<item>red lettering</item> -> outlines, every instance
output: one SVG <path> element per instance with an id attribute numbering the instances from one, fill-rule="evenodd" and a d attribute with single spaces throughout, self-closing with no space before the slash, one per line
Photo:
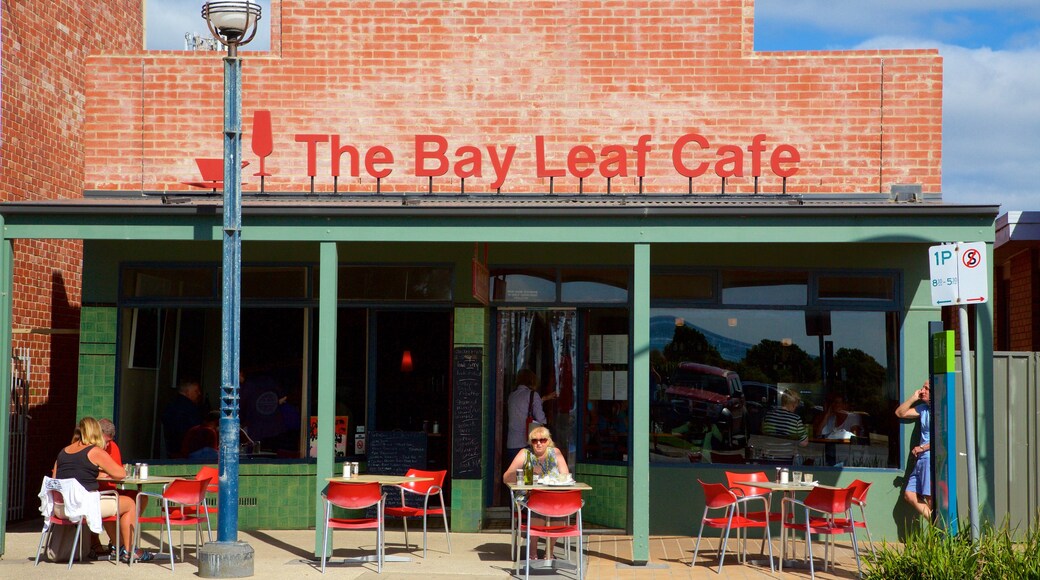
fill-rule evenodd
<path id="1" fill-rule="evenodd" d="M 611 178 L 619 176 L 627 176 L 627 151 L 622 145 L 609 145 L 602 149 L 601 154 L 604 158 L 601 162 L 599 168 L 600 174 L 606 178 Z"/>
<path id="2" fill-rule="evenodd" d="M 753 137 L 752 144 L 748 146 L 747 151 L 752 154 L 752 164 L 751 175 L 756 177 L 761 175 L 761 155 L 765 150 L 765 146 L 763 142 L 766 138 L 766 134 L 758 134 Z"/>
<path id="3" fill-rule="evenodd" d="M 641 177 L 645 177 L 646 166 L 648 154 L 650 150 L 650 143 L 651 135 L 645 134 L 640 136 L 636 146 L 633 148 L 637 155 L 637 176 Z"/>
<path id="4" fill-rule="evenodd" d="M 415 135 L 415 176 L 420 177 L 441 176 L 446 174 L 448 170 L 448 162 L 445 155 L 447 148 L 447 141 L 444 137 L 437 135 Z M 437 163 L 432 169 L 426 169 L 426 159 L 431 159 Z M 425 149 L 428 143 L 434 145 L 434 150 L 429 150 Z"/>
<path id="5" fill-rule="evenodd" d="M 352 145 L 345 145 L 340 147 L 340 135 L 332 135 L 331 140 L 331 175 L 335 177 L 340 176 L 340 159 L 342 154 L 346 152 L 350 157 L 350 175 L 356 177 L 360 174 L 358 149 Z"/>
<path id="6" fill-rule="evenodd" d="M 393 164 L 394 160 L 392 152 L 385 146 L 378 145 L 371 148 L 366 152 L 365 159 L 365 165 L 367 173 L 373 177 L 378 178 L 385 178 L 391 174 L 392 169 L 386 168 L 380 169 L 376 167 L 379 165 Z"/>
<path id="7" fill-rule="evenodd" d="M 538 178 L 547 177 L 561 177 L 565 175 L 565 171 L 563 169 L 551 170 L 546 169 L 545 162 L 544 137 L 540 135 L 535 137 L 536 153 L 536 174 Z"/>
<path id="8" fill-rule="evenodd" d="M 709 145 L 708 141 L 701 135 L 694 133 L 689 133 L 680 137 L 673 146 L 672 153 L 672 161 L 676 171 L 685 177 L 691 178 L 700 176 L 708 169 L 708 163 L 704 162 L 699 163 L 692 169 L 685 165 L 683 161 L 683 151 L 686 145 L 692 141 L 700 146 L 701 149 L 707 149 Z"/>
<path id="9" fill-rule="evenodd" d="M 568 170 L 571 175 L 580 178 L 584 178 L 588 177 L 593 173 L 594 169 L 590 167 L 579 167 L 579 164 L 584 166 L 595 162 L 595 154 L 589 146 L 579 145 L 572 148 L 568 155 Z"/>
<path id="10" fill-rule="evenodd" d="M 785 168 L 780 165 L 783 163 L 796 163 L 800 162 L 800 153 L 792 145 L 782 144 L 777 147 L 770 156 L 770 166 L 773 173 L 782 178 L 790 177 L 796 174 L 799 169 L 796 167 Z"/>
<path id="11" fill-rule="evenodd" d="M 303 142 L 307 143 L 307 170 L 309 178 L 316 176 L 316 144 L 320 142 L 328 142 L 328 135 L 306 134 L 298 134 L 294 136 L 296 142 Z"/>
<path id="12" fill-rule="evenodd" d="M 492 166 L 496 175 L 496 180 L 490 185 L 491 189 L 499 189 L 503 184 L 507 174 L 516 150 L 516 146 L 511 145 L 506 147 L 504 158 L 500 160 L 496 149 L 493 145 L 487 147 Z"/>
<path id="13" fill-rule="evenodd" d="M 743 177 L 743 151 L 740 147 L 733 145 L 724 145 L 719 148 L 716 153 L 720 158 L 715 164 L 715 173 L 720 177 L 725 178 L 734 176 L 739 177 Z"/>
<path id="14" fill-rule="evenodd" d="M 455 155 L 461 159 L 455 164 L 454 171 L 455 175 L 463 179 L 470 177 L 480 177 L 482 174 L 481 168 L 482 162 L 481 152 L 479 148 L 473 146 L 465 145 L 456 150 Z"/>

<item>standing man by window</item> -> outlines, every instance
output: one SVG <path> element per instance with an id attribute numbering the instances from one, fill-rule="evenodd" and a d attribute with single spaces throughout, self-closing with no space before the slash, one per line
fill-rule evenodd
<path id="1" fill-rule="evenodd" d="M 913 394 L 896 409 L 895 414 L 900 420 L 920 420 L 920 439 L 919 444 L 911 449 L 911 454 L 916 458 L 916 462 L 911 471 L 904 494 L 904 499 L 922 516 L 930 523 L 933 509 L 931 486 L 930 439 L 931 423 L 930 392 L 930 383 L 927 379 L 920 389 L 916 390 Z"/>

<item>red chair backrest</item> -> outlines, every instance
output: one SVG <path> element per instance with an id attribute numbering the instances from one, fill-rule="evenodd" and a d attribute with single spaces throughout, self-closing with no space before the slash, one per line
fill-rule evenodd
<path id="1" fill-rule="evenodd" d="M 707 507 L 712 508 L 718 508 L 730 506 L 737 501 L 737 497 L 727 486 L 720 483 L 707 483 L 698 479 L 698 483 L 702 486 Z"/>
<path id="2" fill-rule="evenodd" d="M 534 512 L 549 517 L 566 517 L 579 511 L 582 506 L 581 490 L 531 490 L 527 496 L 526 505 Z"/>
<path id="3" fill-rule="evenodd" d="M 852 489 L 852 498 L 855 503 L 865 503 L 867 494 L 872 483 L 865 482 L 858 479 L 852 482 L 849 487 Z"/>
<path id="4" fill-rule="evenodd" d="M 731 489 L 735 488 L 741 490 L 745 496 L 751 496 L 768 494 L 770 490 L 766 488 L 737 484 L 736 482 L 742 481 L 769 481 L 767 475 L 763 471 L 746 473 L 738 472 L 730 472 L 725 472 L 727 480 L 727 484 Z"/>
<path id="5" fill-rule="evenodd" d="M 850 508 L 852 499 L 852 486 L 838 489 L 822 487 L 814 487 L 805 498 L 804 503 L 811 508 L 828 513 L 841 513 L 845 512 Z"/>
<path id="6" fill-rule="evenodd" d="M 332 504 L 339 507 L 349 509 L 362 509 L 377 504 L 382 498 L 380 483 L 348 483 L 330 482 L 325 493 L 326 499 Z"/>
<path id="7" fill-rule="evenodd" d="M 417 469 L 409 469 L 405 475 L 409 477 L 427 477 L 434 478 L 430 481 L 424 481 L 406 482 L 400 486 L 422 494 L 427 494 L 432 487 L 443 488 L 443 482 L 446 476 L 447 470 L 435 471 L 425 471 Z"/>
<path id="8" fill-rule="evenodd" d="M 167 500 L 183 504 L 192 505 L 197 505 L 203 503 L 206 493 L 206 488 L 210 481 L 209 477 L 204 479 L 176 479 L 166 486 L 162 496 Z"/>
<path id="9" fill-rule="evenodd" d="M 210 483 L 207 487 L 207 492 L 219 493 L 219 472 L 215 467 L 209 466 L 202 466 L 195 476 L 195 480 L 209 479 Z"/>

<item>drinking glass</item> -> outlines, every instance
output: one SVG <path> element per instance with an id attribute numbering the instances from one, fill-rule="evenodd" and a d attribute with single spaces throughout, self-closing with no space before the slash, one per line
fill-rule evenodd
<path id="1" fill-rule="evenodd" d="M 793 471 L 791 480 L 795 483 L 801 483 L 802 481 L 802 472 L 800 471 Z"/>
<path id="2" fill-rule="evenodd" d="M 808 472 L 804 473 L 803 474 L 803 482 L 807 484 L 809 484 L 813 482 L 814 481 L 812 473 L 806 473 Z"/>

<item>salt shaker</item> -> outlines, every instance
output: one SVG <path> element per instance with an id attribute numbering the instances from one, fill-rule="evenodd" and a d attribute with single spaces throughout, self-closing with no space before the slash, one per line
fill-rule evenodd
<path id="1" fill-rule="evenodd" d="M 139 475 L 140 479 L 148 479 L 148 469 L 149 467 L 147 463 L 142 463 L 139 471 Z"/>
<path id="2" fill-rule="evenodd" d="M 790 476 L 788 468 L 782 468 L 780 475 L 780 483 L 785 484 L 789 483 L 789 476 Z"/>
<path id="3" fill-rule="evenodd" d="M 359 476 L 359 463 L 357 462 L 351 462 L 351 467 L 352 475 L 355 477 Z"/>
<path id="4" fill-rule="evenodd" d="M 344 462 L 342 466 L 342 478 L 351 478 L 353 472 L 352 467 L 350 462 Z"/>

